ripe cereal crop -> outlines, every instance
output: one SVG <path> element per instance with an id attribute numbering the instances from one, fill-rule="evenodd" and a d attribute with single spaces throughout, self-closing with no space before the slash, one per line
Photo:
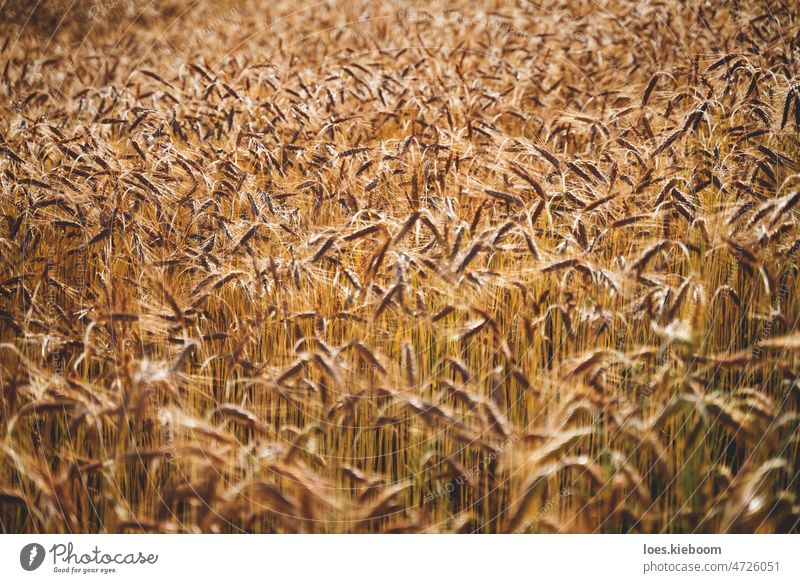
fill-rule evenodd
<path id="1" fill-rule="evenodd" d="M 800 247 L 800 4 L 783 0 L 689 2 L 609 0 L 434 2 L 207 0 L 53 2 L 4 2 L 0 16 L 0 530 L 27 533 L 588 533 L 797 532 L 800 519 L 800 356 L 798 258 Z"/>

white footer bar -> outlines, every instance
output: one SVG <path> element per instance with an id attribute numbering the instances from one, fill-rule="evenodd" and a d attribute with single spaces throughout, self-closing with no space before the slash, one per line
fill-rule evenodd
<path id="1" fill-rule="evenodd" d="M 241 577 L 257 577 L 259 581 L 295 582 L 320 581 L 327 583 L 446 581 L 487 583 L 491 581 L 581 581 L 583 576 L 592 581 L 755 581 L 760 582 L 800 581 L 800 538 L 793 535 L 329 535 L 0 535 L 0 581 L 108 581 L 113 583 L 173 580 L 224 582 Z"/>

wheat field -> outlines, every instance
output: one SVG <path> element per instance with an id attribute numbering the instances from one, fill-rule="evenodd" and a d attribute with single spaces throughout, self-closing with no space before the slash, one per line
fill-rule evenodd
<path id="1" fill-rule="evenodd" d="M 797 532 L 800 519 L 800 349 L 797 251 L 800 247 L 800 6 L 788 0 L 694 2 L 608 0 L 405 2 L 367 0 L 318 2 L 96 0 L 84 3 L 7 0 L 0 10 L 0 524 L 2 532 L 534 533 Z"/>

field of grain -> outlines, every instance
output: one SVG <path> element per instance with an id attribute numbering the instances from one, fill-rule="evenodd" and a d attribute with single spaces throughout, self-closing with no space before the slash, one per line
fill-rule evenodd
<path id="1" fill-rule="evenodd" d="M 325 2 L 92 0 L 83 3 L 5 0 L 0 21 L 0 532 L 530 532 L 797 532 L 800 519 L 800 349 L 797 251 L 800 247 L 800 6 L 792 1 L 696 2 L 605 0 L 451 2 L 335 1 Z"/>

